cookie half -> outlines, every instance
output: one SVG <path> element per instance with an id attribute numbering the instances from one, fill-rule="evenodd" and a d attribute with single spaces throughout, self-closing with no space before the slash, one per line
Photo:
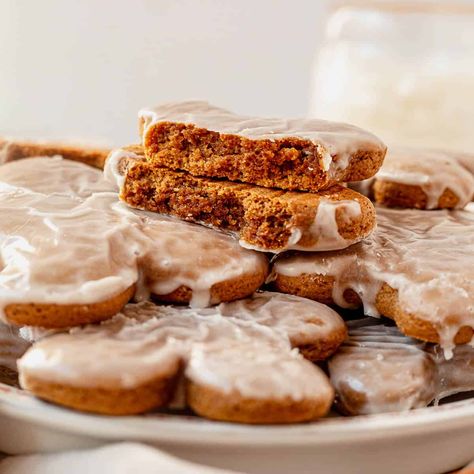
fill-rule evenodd
<path id="1" fill-rule="evenodd" d="M 188 173 L 152 166 L 137 154 L 135 163 L 131 165 L 130 151 L 126 150 L 123 156 L 126 163 L 126 177 L 121 177 L 119 172 L 111 172 L 121 186 L 121 198 L 132 207 L 173 216 L 235 234 L 243 247 L 263 251 L 280 252 L 287 249 L 314 250 L 327 250 L 344 248 L 367 237 L 376 225 L 373 205 L 367 198 L 351 190 L 338 185 L 318 193 L 300 193 L 264 188 L 246 184 L 195 177 Z"/>
<path id="2" fill-rule="evenodd" d="M 377 137 L 355 126 L 314 119 L 275 119 L 240 116 L 201 101 L 190 101 L 163 105 L 155 108 L 143 109 L 139 112 L 141 132 L 147 159 L 153 167 L 165 167 L 175 170 L 184 170 L 195 176 L 222 178 L 266 187 L 315 192 L 341 182 L 361 180 L 373 176 L 380 166 L 385 155 L 386 147 Z"/>

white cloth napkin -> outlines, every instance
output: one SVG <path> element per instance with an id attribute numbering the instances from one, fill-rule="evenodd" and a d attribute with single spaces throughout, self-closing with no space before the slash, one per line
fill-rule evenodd
<path id="1" fill-rule="evenodd" d="M 9 457 L 0 462 L 0 474 L 239 474 L 234 471 L 223 470 L 195 464 L 178 459 L 155 448 L 137 443 L 117 443 L 94 449 L 62 452 L 58 453 L 15 456 Z"/>

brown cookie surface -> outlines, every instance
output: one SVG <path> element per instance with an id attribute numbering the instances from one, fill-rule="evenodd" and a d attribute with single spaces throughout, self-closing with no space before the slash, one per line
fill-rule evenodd
<path id="1" fill-rule="evenodd" d="M 5 307 L 5 315 L 6 319 L 10 324 L 18 326 L 37 326 L 45 328 L 65 328 L 99 322 L 109 318 L 113 316 L 123 308 L 131 299 L 135 292 L 135 285 L 132 286 L 115 296 L 106 300 L 95 303 L 79 304 L 59 304 L 37 303 L 20 303 L 10 304 Z"/>
<path id="2" fill-rule="evenodd" d="M 45 156 L 54 156 L 59 155 L 66 159 L 81 162 L 97 168 L 103 168 L 106 159 L 110 151 L 108 148 L 97 148 L 86 145 L 74 145 L 66 143 L 45 141 L 26 141 L 14 139 L 4 139 L 0 138 L 0 155 L 2 163 L 8 162 L 30 157 Z"/>
<path id="3" fill-rule="evenodd" d="M 170 215 L 235 233 L 239 236 L 242 245 L 260 250 L 277 252 L 291 248 L 305 250 L 325 250 L 345 247 L 369 235 L 375 224 L 374 209 L 369 200 L 357 193 L 341 186 L 336 186 L 316 194 L 281 191 L 232 182 L 195 177 L 187 173 L 154 167 L 147 162 L 139 161 L 129 168 L 121 192 L 122 199 L 132 207 Z"/>

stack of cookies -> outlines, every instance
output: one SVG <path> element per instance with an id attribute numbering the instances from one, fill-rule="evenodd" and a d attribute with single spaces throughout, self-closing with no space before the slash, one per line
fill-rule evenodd
<path id="1" fill-rule="evenodd" d="M 0 366 L 14 368 L 17 357 L 21 387 L 46 400 L 83 411 L 105 414 L 130 415 L 168 407 L 184 409 L 211 419 L 245 423 L 290 423 L 314 420 L 327 414 L 331 406 L 348 415 L 412 409 L 454 393 L 474 389 L 474 350 L 468 345 L 474 329 L 474 213 L 461 209 L 474 194 L 473 176 L 440 152 L 394 150 L 384 165 L 385 145 L 373 135 L 353 126 L 314 120 L 259 119 L 239 116 L 200 101 L 171 104 L 139 112 L 142 143 L 110 151 L 56 145 L 0 141 L 0 212 L 2 219 L 2 269 L 0 273 Z M 383 207 L 351 188 L 357 185 L 375 190 L 376 201 L 398 208 Z M 330 306 L 355 310 L 346 321 Z M 421 208 L 457 208 L 436 210 L 399 209 L 400 205 Z"/>
<path id="2" fill-rule="evenodd" d="M 121 156 L 126 160 L 135 159 L 133 166 L 120 165 L 120 153 L 116 154 L 115 173 L 121 186 L 121 198 L 130 206 L 173 216 L 235 234 L 243 247 L 277 253 L 287 250 L 321 251 L 345 248 L 369 235 L 375 224 L 375 212 L 370 201 L 358 193 L 341 185 L 346 182 L 366 179 L 374 175 L 382 164 L 386 149 L 384 144 L 373 135 L 353 126 L 315 120 L 262 119 L 239 116 L 203 102 L 184 102 L 141 111 L 139 117 L 144 146 L 125 149 Z M 129 170 L 124 177 L 119 170 Z"/>

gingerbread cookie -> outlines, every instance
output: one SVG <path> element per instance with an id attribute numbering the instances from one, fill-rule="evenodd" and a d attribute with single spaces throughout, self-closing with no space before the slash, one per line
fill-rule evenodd
<path id="1" fill-rule="evenodd" d="M 279 256 L 273 265 L 274 285 L 278 290 L 345 307 L 356 307 L 363 304 L 366 315 L 376 316 L 380 314 L 393 318 L 404 334 L 431 342 L 439 342 L 448 351 L 456 345 L 469 342 L 474 332 L 474 213 L 463 211 L 442 211 L 396 210 L 377 207 L 378 227 L 372 236 L 365 241 L 343 251 L 328 253 L 301 253 Z"/>
<path id="2" fill-rule="evenodd" d="M 474 197 L 474 176 L 457 161 L 454 153 L 430 150 L 421 150 L 406 148 L 391 148 L 382 167 L 376 176 L 374 186 L 374 194 L 376 202 L 393 207 L 402 207 L 426 209 L 447 208 L 462 208 Z"/>
<path id="3" fill-rule="evenodd" d="M 132 165 L 133 153 L 130 149 L 123 152 L 123 161 L 119 160 L 120 152 L 113 153 L 111 162 L 106 165 L 106 176 L 114 176 L 121 187 L 121 198 L 130 206 L 173 216 L 237 234 L 243 247 L 263 251 L 280 252 L 287 249 L 314 250 L 327 250 L 345 248 L 369 235 L 375 224 L 374 210 L 370 200 L 351 190 L 338 185 L 318 193 L 300 193 L 270 189 L 238 183 L 195 177 L 187 173 L 155 167 L 145 161 L 136 153 L 136 162 Z M 125 178 L 121 175 L 126 170 Z"/>
<path id="4" fill-rule="evenodd" d="M 57 158 L 24 159 L 0 166 L 0 211 L 2 231 L 2 258 L 4 265 L 0 274 L 0 312 L 5 322 L 20 325 L 37 325 L 51 328 L 71 326 L 99 321 L 114 316 L 130 299 L 137 288 L 137 298 L 147 298 L 151 292 L 166 301 L 187 302 L 200 306 L 241 298 L 253 293 L 265 280 L 268 264 L 265 256 L 241 248 L 232 237 L 197 226 L 129 209 L 119 202 L 113 186 L 101 178 L 101 172 L 85 165 Z"/>
<path id="5" fill-rule="evenodd" d="M 349 338 L 329 361 L 328 366 L 331 381 L 336 391 L 336 408 L 344 414 L 356 415 L 408 410 L 414 408 L 427 406 L 436 396 L 438 385 L 438 375 L 436 365 L 432 357 L 424 351 L 424 344 L 401 334 L 396 327 L 387 326 L 372 318 L 348 322 Z"/>
<path id="6" fill-rule="evenodd" d="M 106 148 L 96 148 L 85 145 L 73 145 L 59 142 L 37 141 L 26 141 L 15 139 L 0 138 L 0 164 L 25 158 L 32 157 L 60 156 L 67 159 L 84 163 L 97 168 L 102 168 L 110 150 Z"/>
<path id="7" fill-rule="evenodd" d="M 391 207 L 430 209 L 455 208 L 463 208 L 474 198 L 474 173 L 465 168 L 462 163 L 472 163 L 468 156 L 445 151 L 398 147 L 389 148 L 383 165 L 374 178 L 351 186 L 358 191 L 370 196 L 371 189 L 376 202 Z"/>
<path id="8" fill-rule="evenodd" d="M 126 306 L 122 313 L 99 325 L 73 329 L 69 333 L 50 336 L 33 345 L 19 362 L 20 379 L 22 386 L 41 398 L 80 410 L 109 414 L 134 414 L 165 406 L 172 398 L 181 373 L 184 373 L 187 403 L 197 414 L 214 419 L 248 423 L 287 423 L 314 419 L 327 413 L 333 398 L 333 390 L 323 372 L 300 355 L 292 346 L 300 341 L 305 346 L 325 346 L 320 342 L 327 337 L 328 325 L 333 324 L 332 334 L 342 322 L 337 314 L 321 305 L 315 306 L 300 298 L 287 299 L 278 295 L 264 294 L 230 307 L 224 304 L 219 307 L 199 310 L 180 307 L 158 306 L 148 303 Z M 286 312 L 275 310 L 274 305 L 287 306 Z M 314 322 L 319 319 L 328 321 L 321 325 Z M 289 311 L 293 317 L 290 323 Z"/>
<path id="9" fill-rule="evenodd" d="M 189 101 L 164 105 L 154 108 L 144 109 L 139 112 L 141 131 L 147 159 L 153 167 L 165 167 L 175 170 L 184 170 L 195 176 L 222 178 L 266 187 L 315 192 L 341 182 L 356 181 L 373 176 L 380 166 L 385 155 L 386 147 L 377 137 L 355 126 L 313 119 L 274 119 L 239 116 L 228 111 L 200 101 Z"/>
<path id="10" fill-rule="evenodd" d="M 432 402 L 457 393 L 474 390 L 474 349 L 466 345 L 457 347 L 452 358 L 447 361 L 439 346 L 423 343 L 403 335 L 398 329 L 373 318 L 367 318 L 349 322 L 349 338 L 329 361 L 328 365 L 331 381 L 336 391 L 336 407 L 344 414 L 356 415 L 408 410 L 429 405 Z"/>

